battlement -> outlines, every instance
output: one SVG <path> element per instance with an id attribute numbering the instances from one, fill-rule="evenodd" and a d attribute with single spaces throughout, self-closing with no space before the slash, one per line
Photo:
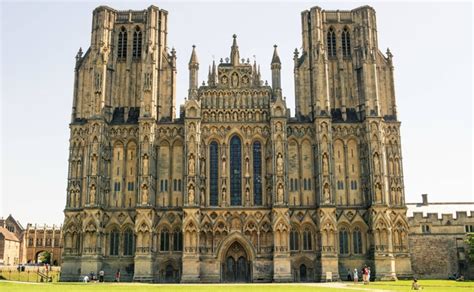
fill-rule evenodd
<path id="1" fill-rule="evenodd" d="M 364 12 L 369 10 L 375 14 L 375 10 L 371 6 L 366 5 L 350 10 L 323 10 L 320 6 L 315 6 L 308 10 L 303 11 L 302 13 L 308 13 L 311 11 L 321 11 L 324 21 L 329 22 L 355 22 L 355 18 Z"/>

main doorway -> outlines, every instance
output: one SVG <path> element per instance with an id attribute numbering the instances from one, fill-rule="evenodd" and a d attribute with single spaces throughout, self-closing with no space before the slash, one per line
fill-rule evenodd
<path id="1" fill-rule="evenodd" d="M 234 242 L 229 248 L 226 253 L 224 260 L 222 264 L 222 278 L 223 282 L 250 282 L 250 264 L 247 253 L 240 243 Z"/>

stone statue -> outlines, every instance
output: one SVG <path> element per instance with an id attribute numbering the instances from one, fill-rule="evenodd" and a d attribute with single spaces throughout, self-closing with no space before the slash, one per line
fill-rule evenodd
<path id="1" fill-rule="evenodd" d="M 95 185 L 93 185 L 91 186 L 90 195 L 90 204 L 94 204 L 95 202 L 96 189 Z"/>
<path id="2" fill-rule="evenodd" d="M 188 195 L 188 201 L 190 205 L 193 205 L 194 204 L 195 196 L 194 191 L 194 187 L 192 184 L 189 188 Z"/>
<path id="3" fill-rule="evenodd" d="M 277 158 L 277 175 L 283 175 L 283 158 L 281 153 L 278 153 Z"/>
<path id="4" fill-rule="evenodd" d="M 245 194 L 246 202 L 250 202 L 250 192 L 248 187 L 247 186 Z"/>
<path id="5" fill-rule="evenodd" d="M 195 170 L 195 164 L 194 155 L 192 154 L 191 153 L 188 161 L 188 175 L 192 176 L 193 174 L 194 176 Z"/>
<path id="6" fill-rule="evenodd" d="M 381 197 L 382 197 L 380 184 L 376 184 L 375 187 L 375 201 L 379 202 L 380 200 L 381 202 Z"/>
<path id="7" fill-rule="evenodd" d="M 148 175 L 148 155 L 145 154 L 143 158 L 143 173 L 144 175 Z"/>
<path id="8" fill-rule="evenodd" d="M 326 154 L 323 155 L 322 165 L 323 170 L 323 174 L 327 174 L 329 173 L 328 158 Z"/>
<path id="9" fill-rule="evenodd" d="M 142 190 L 142 202 L 140 202 L 144 205 L 148 204 L 148 189 L 147 185 L 143 185 Z"/>
<path id="10" fill-rule="evenodd" d="M 204 158 L 202 158 L 200 164 L 200 175 L 205 176 L 206 176 L 206 172 L 205 165 L 206 167 L 206 162 Z"/>
<path id="11" fill-rule="evenodd" d="M 323 191 L 324 201 L 326 203 L 330 203 L 330 193 L 329 186 L 330 185 L 326 184 L 325 183 Z"/>
<path id="12" fill-rule="evenodd" d="M 280 183 L 278 185 L 277 193 L 277 197 L 278 203 L 282 203 L 283 201 L 284 190 L 283 189 L 283 185 L 284 184 Z"/>
<path id="13" fill-rule="evenodd" d="M 222 189 L 222 206 L 225 206 L 226 204 L 226 189 L 224 186 Z"/>

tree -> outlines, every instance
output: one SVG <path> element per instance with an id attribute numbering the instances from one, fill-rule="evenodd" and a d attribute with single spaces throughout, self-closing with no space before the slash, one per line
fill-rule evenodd
<path id="1" fill-rule="evenodd" d="M 38 262 L 39 261 L 41 263 L 46 264 L 50 264 L 51 258 L 51 253 L 48 251 L 44 251 L 39 254 Z"/>
<path id="2" fill-rule="evenodd" d="M 467 245 L 467 251 L 468 257 L 470 262 L 474 263 L 474 233 L 468 233 L 466 239 L 465 238 L 465 242 Z"/>

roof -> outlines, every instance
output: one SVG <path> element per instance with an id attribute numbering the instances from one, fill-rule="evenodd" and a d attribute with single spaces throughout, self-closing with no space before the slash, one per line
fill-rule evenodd
<path id="1" fill-rule="evenodd" d="M 406 205 L 408 209 L 407 214 L 408 217 L 413 217 L 413 213 L 418 212 L 423 214 L 423 216 L 427 216 L 428 213 L 437 213 L 439 218 L 441 218 L 441 214 L 453 214 L 454 218 L 456 218 L 457 212 L 466 212 L 468 216 L 472 213 L 474 215 L 474 202 L 437 202 L 435 203 L 429 203 L 425 204 L 419 203 L 407 203 Z"/>
<path id="2" fill-rule="evenodd" d="M 10 232 L 10 231 L 3 227 L 0 227 L 0 233 L 4 236 L 6 240 L 15 241 L 19 242 L 19 240 L 14 233 Z"/>

